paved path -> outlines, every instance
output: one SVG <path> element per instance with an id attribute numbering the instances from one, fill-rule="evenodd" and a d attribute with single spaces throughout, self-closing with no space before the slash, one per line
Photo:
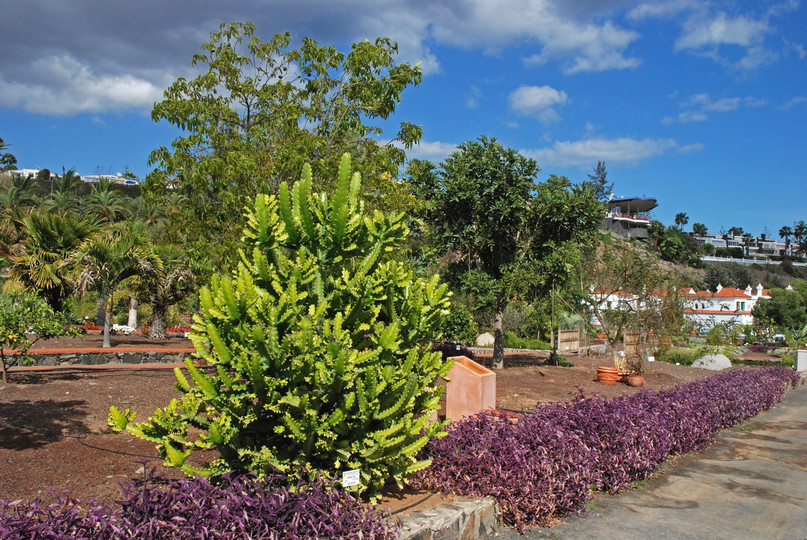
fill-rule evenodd
<path id="1" fill-rule="evenodd" d="M 724 431 L 712 447 L 667 466 L 666 472 L 650 479 L 639 489 L 614 496 L 598 496 L 593 500 L 585 517 L 570 517 L 555 527 L 529 530 L 526 537 L 500 527 L 497 538 L 606 539 L 807 539 L 807 388 L 803 387 L 789 393 L 783 403 L 749 421 L 739 428 Z"/>

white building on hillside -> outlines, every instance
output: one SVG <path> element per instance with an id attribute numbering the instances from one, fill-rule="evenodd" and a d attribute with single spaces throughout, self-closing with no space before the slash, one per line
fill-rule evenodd
<path id="1" fill-rule="evenodd" d="M 759 284 L 753 290 L 750 285 L 744 289 L 739 289 L 718 285 L 715 293 L 707 291 L 696 291 L 692 288 L 678 290 L 678 295 L 683 300 L 685 317 L 693 322 L 699 330 L 707 330 L 719 324 L 734 325 L 752 325 L 754 320 L 751 312 L 759 299 L 770 298 L 770 291 Z M 639 300 L 638 296 L 621 291 L 607 292 L 592 291 L 588 294 L 604 310 L 637 309 Z"/>
<path id="2" fill-rule="evenodd" d="M 770 291 L 759 284 L 753 290 L 750 285 L 743 289 L 718 286 L 715 293 L 707 291 L 696 291 L 691 288 L 679 291 L 680 296 L 685 300 L 685 316 L 692 321 L 701 329 L 708 329 L 718 324 L 739 325 L 752 325 L 754 321 L 751 313 L 757 301 L 763 298 L 770 298 Z"/>

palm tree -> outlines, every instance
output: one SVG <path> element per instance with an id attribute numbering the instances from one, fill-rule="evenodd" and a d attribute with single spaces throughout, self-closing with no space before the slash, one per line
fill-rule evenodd
<path id="1" fill-rule="evenodd" d="M 675 219 L 675 224 L 678 226 L 679 230 L 682 230 L 684 225 L 688 224 L 688 216 L 684 212 L 676 214 Z"/>
<path id="2" fill-rule="evenodd" d="M 152 227 L 162 223 L 167 216 L 164 208 L 160 204 L 146 202 L 143 197 L 138 197 L 132 201 L 131 210 L 133 216 L 142 222 L 147 226 Z"/>
<path id="3" fill-rule="evenodd" d="M 751 240 L 754 237 L 749 233 L 745 233 L 741 236 L 743 237 L 743 241 L 745 248 L 745 256 L 748 257 L 749 255 L 749 251 Z"/>
<path id="4" fill-rule="evenodd" d="M 699 237 L 704 237 L 707 233 L 707 228 L 704 224 L 700 223 L 694 223 L 692 229 L 693 234 Z"/>
<path id="5" fill-rule="evenodd" d="M 104 348 L 110 347 L 111 312 L 114 305 L 114 291 L 130 278 L 161 270 L 162 263 L 155 255 L 145 236 L 129 223 L 121 223 L 110 227 L 103 232 L 85 241 L 75 253 L 74 259 L 84 267 L 79 276 L 78 284 L 81 291 L 92 289 L 98 290 L 104 310 Z"/>
<path id="6" fill-rule="evenodd" d="M 783 226 L 779 231 L 779 236 L 785 239 L 785 246 L 784 255 L 787 255 L 789 253 L 790 241 L 790 236 L 793 235 L 793 229 L 788 226 Z"/>
<path id="7" fill-rule="evenodd" d="M 82 209 L 81 205 L 82 201 L 78 196 L 70 192 L 55 191 L 40 203 L 40 209 L 48 210 L 53 212 L 60 213 L 70 212 L 73 213 L 79 213 Z"/>
<path id="8" fill-rule="evenodd" d="M 807 235 L 807 224 L 802 220 L 794 223 L 793 231 L 793 235 L 799 246 L 797 250 L 800 253 L 805 251 L 807 247 L 804 244 L 804 240 Z"/>
<path id="9" fill-rule="evenodd" d="M 108 189 L 104 190 L 95 190 L 86 198 L 85 211 L 95 215 L 108 223 L 114 223 L 123 219 L 128 215 L 128 211 L 124 203 L 122 196 L 117 192 Z"/>
<path id="10" fill-rule="evenodd" d="M 33 178 L 19 176 L 14 179 L 11 185 L 0 190 L 0 208 L 7 210 L 19 207 L 34 207 L 37 203 L 37 198 L 35 194 L 35 188 Z"/>
<path id="11" fill-rule="evenodd" d="M 743 227 L 732 227 L 728 229 L 728 233 L 733 236 L 742 236 L 744 232 L 742 228 Z"/>
<path id="12" fill-rule="evenodd" d="M 181 301 L 193 292 L 195 277 L 193 273 L 183 262 L 188 259 L 178 247 L 171 245 L 155 246 L 155 252 L 162 264 L 161 267 L 155 266 L 152 271 L 139 275 L 135 280 L 134 288 L 136 297 L 138 301 L 150 304 L 152 308 L 152 317 L 151 330 L 149 335 L 150 339 L 166 339 L 166 314 L 169 307 Z"/>
<path id="13" fill-rule="evenodd" d="M 25 237 L 12 249 L 10 273 L 29 289 L 37 291 L 55 312 L 62 311 L 64 301 L 75 290 L 75 283 L 71 277 L 70 264 L 70 254 L 99 229 L 99 222 L 68 213 L 35 212 L 23 219 Z"/>
<path id="14" fill-rule="evenodd" d="M 62 166 L 63 172 L 62 176 L 56 175 L 56 180 L 52 182 L 51 188 L 51 193 L 57 192 L 60 193 L 75 193 L 81 184 L 81 180 L 80 177 L 73 168 L 66 170 Z"/>

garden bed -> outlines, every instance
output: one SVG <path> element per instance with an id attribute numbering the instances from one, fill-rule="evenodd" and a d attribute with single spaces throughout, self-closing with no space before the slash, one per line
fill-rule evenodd
<path id="1" fill-rule="evenodd" d="M 119 484 L 143 475 L 142 460 L 150 460 L 150 466 L 176 479 L 184 476 L 176 470 L 163 468 L 152 443 L 124 434 L 113 434 L 107 427 L 107 415 L 110 405 L 137 410 L 142 421 L 177 395 L 172 369 L 167 366 L 134 366 L 130 369 L 67 366 L 56 369 L 12 370 L 9 383 L 0 389 L 0 458 L 6 465 L 0 469 L 0 499 L 56 499 L 47 490 L 58 492 L 66 490 L 79 499 L 95 498 L 105 503 L 121 498 Z M 507 355 L 504 369 L 497 372 L 497 408 L 512 411 L 530 411 L 536 403 L 569 399 L 582 392 L 586 395 L 597 393 L 606 397 L 636 393 L 641 390 L 622 384 L 604 386 L 596 381 L 596 365 L 609 365 L 610 357 L 568 357 L 575 367 L 546 367 L 544 355 L 523 353 Z M 646 389 L 670 388 L 678 384 L 710 376 L 713 372 L 658 362 L 648 365 Z M 191 344 L 187 339 L 177 337 L 158 343 L 135 334 L 128 336 L 112 336 L 113 348 L 168 349 Z M 440 497 L 412 491 L 401 494 L 391 494 L 383 500 L 383 506 L 396 510 L 405 508 L 418 509 L 439 501 Z M 65 352 L 94 345 L 100 336 L 89 335 L 84 338 L 63 338 L 35 344 L 34 350 L 63 348 Z M 205 455 L 194 453 L 192 460 L 203 460 Z"/>

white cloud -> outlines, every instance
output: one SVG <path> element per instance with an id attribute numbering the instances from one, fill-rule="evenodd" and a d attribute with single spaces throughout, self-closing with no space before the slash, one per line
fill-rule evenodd
<path id="1" fill-rule="evenodd" d="M 687 110 L 683 111 L 674 117 L 666 117 L 662 119 L 662 124 L 703 122 L 709 119 L 709 113 L 725 113 L 735 111 L 743 107 L 748 108 L 765 106 L 768 102 L 764 99 L 751 96 L 741 97 L 722 98 L 715 100 L 709 95 L 705 93 L 693 95 L 685 102 L 680 105 Z"/>
<path id="2" fill-rule="evenodd" d="M 799 96 L 793 98 L 782 105 L 780 107 L 781 110 L 789 110 L 804 103 L 807 103 L 807 97 L 803 96 Z"/>
<path id="3" fill-rule="evenodd" d="M 677 39 L 675 46 L 675 50 L 692 49 L 699 49 L 710 46 L 731 45 L 747 47 L 761 41 L 765 34 L 770 31 L 767 22 L 742 16 L 730 18 L 724 13 L 720 13 L 712 18 L 692 18 L 684 24 L 684 34 Z"/>
<path id="4" fill-rule="evenodd" d="M 471 86 L 465 94 L 465 108 L 476 109 L 479 107 L 480 101 L 482 94 L 481 90 L 475 86 Z"/>
<path id="5" fill-rule="evenodd" d="M 559 91 L 548 86 L 521 86 L 510 94 L 508 98 L 511 109 L 524 115 L 535 117 L 545 124 L 558 121 L 560 118 L 554 107 L 565 105 L 568 100 L 567 94 L 563 91 Z"/>
<path id="6" fill-rule="evenodd" d="M 532 150 L 523 150 L 523 154 L 537 160 L 542 167 L 578 167 L 587 168 L 600 161 L 605 161 L 610 164 L 634 165 L 652 158 L 672 152 L 688 152 L 698 149 L 698 145 L 681 146 L 673 139 L 653 139 L 649 138 L 641 139 L 624 138 L 608 139 L 599 137 L 577 141 L 557 141 L 550 147 Z"/>
<path id="7" fill-rule="evenodd" d="M 684 123 L 705 122 L 710 117 L 701 111 L 684 111 L 673 117 L 665 117 L 661 123 L 667 125 L 675 123 Z"/>
<path id="8" fill-rule="evenodd" d="M 616 26 L 612 21 L 594 22 L 590 14 L 588 20 L 581 21 L 561 13 L 562 4 L 552 0 L 472 0 L 457 4 L 437 3 L 425 11 L 431 18 L 432 35 L 440 42 L 465 48 L 481 47 L 491 54 L 496 54 L 506 47 L 518 44 L 533 44 L 541 50 L 525 59 L 528 64 L 542 64 L 551 60 L 560 62 L 565 73 L 632 68 L 641 64 L 639 59 L 626 57 L 625 52 L 628 46 L 640 36 L 636 33 Z"/>
<path id="9" fill-rule="evenodd" d="M 36 75 L 37 79 L 50 81 L 48 86 L 34 81 L 9 81 L 0 76 L 0 104 L 11 107 L 21 107 L 30 112 L 59 115 L 71 115 L 76 113 L 131 109 L 147 109 L 161 97 L 162 91 L 150 82 L 128 74 L 114 75 L 98 75 L 92 72 L 90 68 L 69 56 L 51 56 L 36 61 L 26 68 Z"/>
<path id="10" fill-rule="evenodd" d="M 698 0 L 667 0 L 669 1 L 648 2 L 638 5 L 627 13 L 627 19 L 634 21 L 639 21 L 654 18 L 671 18 L 685 11 L 689 11 L 698 7 Z"/>
<path id="11" fill-rule="evenodd" d="M 435 162 L 439 162 L 445 159 L 448 155 L 457 150 L 458 145 L 454 143 L 441 142 L 437 141 L 421 141 L 411 149 L 407 151 L 407 158 L 412 159 L 423 159 Z"/>

